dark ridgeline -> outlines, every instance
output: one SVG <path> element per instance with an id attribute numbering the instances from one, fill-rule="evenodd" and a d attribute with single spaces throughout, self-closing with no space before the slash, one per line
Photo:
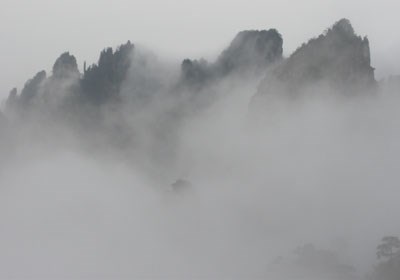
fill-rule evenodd
<path id="1" fill-rule="evenodd" d="M 260 85 L 259 90 L 255 98 L 258 101 L 252 102 L 258 104 L 262 96 L 277 94 L 293 97 L 299 97 L 303 93 L 308 93 L 322 89 L 329 89 L 347 95 L 353 95 L 374 89 L 376 85 L 374 74 L 374 70 L 371 66 L 369 40 L 356 35 L 350 22 L 346 19 L 342 19 L 336 23 L 323 34 L 311 40 L 296 50 L 293 54 L 274 69 L 264 80 Z"/>
<path id="2" fill-rule="evenodd" d="M 58 79 L 62 79 L 79 78 L 80 73 L 79 72 L 77 63 L 76 58 L 72 55 L 69 54 L 69 52 L 65 52 L 56 60 L 53 66 L 52 72 L 53 74 L 53 78 Z"/>
<path id="3" fill-rule="evenodd" d="M 283 51 L 283 40 L 281 34 L 274 28 L 269 30 L 251 30 L 239 32 L 231 42 L 229 46 L 222 52 L 214 62 L 210 63 L 203 59 L 195 60 L 185 59 L 181 65 L 181 73 L 179 81 L 172 91 L 175 96 L 180 96 L 177 99 L 179 102 L 176 109 L 178 113 L 186 112 L 186 114 L 190 114 L 198 112 L 206 108 L 216 100 L 221 90 L 217 88 L 219 82 L 230 82 L 231 86 L 235 86 L 236 81 L 257 77 L 262 77 L 267 69 L 281 60 Z"/>
<path id="4" fill-rule="evenodd" d="M 226 75 L 233 71 L 241 71 L 249 69 L 263 70 L 273 63 L 278 61 L 282 58 L 283 48 L 283 40 L 281 34 L 275 29 L 268 30 L 257 31 L 253 30 L 240 32 L 233 40 L 228 48 L 222 52 L 217 61 L 215 66 L 218 72 L 222 75 Z"/>
<path id="5" fill-rule="evenodd" d="M 39 96 L 42 91 L 42 87 L 47 77 L 46 71 L 42 71 L 38 72 L 34 77 L 26 82 L 23 89 L 22 90 L 19 98 L 17 98 L 17 106 L 21 106 L 22 111 L 27 110 L 29 106 L 33 106 L 36 99 L 40 97 Z"/>
<path id="6" fill-rule="evenodd" d="M 56 61 L 52 70 L 52 76 L 48 77 L 45 71 L 40 71 L 31 79 L 26 82 L 19 96 L 16 87 L 11 91 L 6 102 L 6 110 L 19 114 L 20 116 L 24 116 L 36 110 L 42 111 L 44 109 L 49 110 L 53 109 L 51 107 L 55 105 L 52 101 L 59 96 L 57 92 L 64 91 L 76 91 L 79 89 L 75 88 L 73 90 L 66 87 L 66 82 L 70 82 L 79 79 L 80 75 L 75 57 L 66 52 L 61 55 Z"/>
<path id="7" fill-rule="evenodd" d="M 371 66 L 369 44 L 368 39 L 357 36 L 348 20 L 342 19 L 336 23 L 322 35 L 304 44 L 286 59 L 282 58 L 283 42 L 282 37 L 276 29 L 257 31 L 243 31 L 237 34 L 230 44 L 219 56 L 215 62 L 210 63 L 202 59 L 198 60 L 185 59 L 182 63 L 180 77 L 173 86 L 164 92 L 172 98 L 181 97 L 177 103 L 178 110 L 188 111 L 206 106 L 215 99 L 214 84 L 226 78 L 233 77 L 233 80 L 267 72 L 253 101 L 263 97 L 276 93 L 289 96 L 301 96 L 301 92 L 309 90 L 314 87 L 327 86 L 331 89 L 349 95 L 376 87 L 374 70 Z M 115 50 L 108 48 L 101 52 L 98 63 L 84 68 L 84 73 L 80 75 L 75 57 L 67 53 L 62 54 L 54 64 L 52 76 L 47 77 L 45 71 L 41 71 L 26 83 L 20 95 L 13 89 L 6 103 L 6 113 L 13 110 L 23 115 L 31 111 L 43 111 L 43 105 L 47 110 L 52 106 L 57 107 L 53 111 L 58 112 L 61 107 L 67 111 L 72 107 L 80 116 L 89 106 L 93 112 L 99 106 L 121 103 L 121 88 L 132 62 L 131 58 L 134 48 L 133 44 L 128 42 Z M 133 101 L 136 96 L 129 96 Z"/>
<path id="8" fill-rule="evenodd" d="M 174 146 L 182 121 L 186 121 L 194 114 L 202 112 L 217 100 L 227 95 L 242 82 L 249 80 L 255 82 L 265 77 L 259 86 L 258 91 L 250 102 L 250 112 L 259 111 L 268 112 L 269 96 L 277 96 L 298 97 L 314 90 L 318 95 L 320 89 L 325 87 L 343 96 L 347 96 L 373 89 L 376 85 L 373 69 L 371 65 L 368 39 L 357 36 L 348 20 L 342 19 L 336 23 L 322 35 L 304 44 L 287 58 L 282 58 L 283 42 L 281 34 L 275 29 L 257 31 L 253 30 L 240 32 L 214 62 L 186 59 L 182 62 L 180 72 L 177 78 L 166 84 L 159 81 L 161 74 L 153 75 L 140 71 L 149 61 L 134 51 L 134 45 L 129 41 L 115 50 L 108 48 L 101 52 L 98 62 L 88 67 L 84 66 L 84 73 L 79 72 L 75 57 L 68 53 L 63 53 L 56 61 L 49 78 L 43 70 L 27 82 L 20 94 L 13 88 L 5 104 L 6 115 L 23 119 L 23 122 L 35 121 L 28 116 L 41 116 L 40 122 L 52 121 L 57 126 L 66 122 L 71 123 L 86 135 L 88 130 L 93 130 L 96 140 L 108 137 L 129 146 L 135 142 L 134 135 L 140 134 L 131 122 L 136 110 L 152 112 L 146 116 L 146 133 L 153 135 L 157 144 Z M 161 138 L 169 139 L 162 143 L 158 143 Z M 152 108 L 155 103 L 157 109 Z"/>
<path id="9" fill-rule="evenodd" d="M 362 38 L 356 35 L 350 22 L 346 19 L 342 19 L 331 28 L 327 30 L 325 34 L 311 40 L 306 44 L 297 49 L 281 67 L 277 71 L 277 78 L 283 81 L 287 81 L 301 86 L 308 83 L 315 83 L 321 81 L 327 81 L 333 88 L 351 86 L 356 84 L 370 86 L 375 83 L 374 74 L 374 70 L 371 66 L 369 41 L 366 37 Z"/>
<path id="10" fill-rule="evenodd" d="M 257 31 L 253 30 L 240 32 L 233 40 L 228 48 L 223 51 L 214 63 L 209 63 L 203 59 L 197 60 L 186 59 L 182 62 L 181 69 L 181 84 L 195 89 L 200 89 L 216 80 L 223 78 L 233 73 L 242 74 L 249 70 L 251 75 L 258 71 L 262 71 L 273 63 L 277 62 L 282 58 L 283 46 L 282 36 L 274 29 Z"/>
<path id="11" fill-rule="evenodd" d="M 10 112 L 15 111 L 15 109 L 18 103 L 19 98 L 18 96 L 18 92 L 17 88 L 13 88 L 9 93 L 8 97 L 5 103 L 5 108 L 6 114 L 8 113 L 12 113 Z"/>
<path id="12" fill-rule="evenodd" d="M 6 112 L 13 113 L 22 117 L 30 113 L 40 113 L 44 111 L 50 111 L 54 113 L 60 113 L 59 109 L 63 107 L 66 111 L 74 109 L 76 114 L 77 108 L 86 109 L 85 104 L 90 104 L 98 106 L 113 101 L 117 101 L 120 88 L 130 66 L 130 56 L 134 46 L 129 42 L 121 46 L 114 52 L 110 47 L 101 52 L 98 63 L 91 65 L 82 75 L 78 69 L 76 58 L 67 52 L 63 53 L 55 62 L 52 71 L 52 75 L 48 78 L 45 71 L 40 71 L 31 79 L 26 82 L 19 96 L 16 88 L 11 91 L 6 102 Z"/>
<path id="13" fill-rule="evenodd" d="M 84 72 L 81 82 L 82 96 L 89 102 L 98 105 L 111 101 L 117 101 L 119 98 L 119 94 L 122 83 L 125 79 L 131 63 L 131 57 L 134 47 L 134 46 L 129 40 L 126 44 L 122 45 L 114 51 L 110 48 L 103 50 L 100 55 L 98 63 L 88 67 Z"/>
<path id="14" fill-rule="evenodd" d="M 153 160 L 166 169 L 173 165 L 170 160 L 174 155 L 174 145 L 178 145 L 179 128 L 182 121 L 186 121 L 191 116 L 186 113 L 204 109 L 215 100 L 214 86 L 224 79 L 244 81 L 250 75 L 265 76 L 250 106 L 251 110 L 260 109 L 264 112 L 271 108 L 267 106 L 271 96 L 287 97 L 285 101 L 303 97 L 315 90 L 315 94 L 324 94 L 320 90 L 329 89 L 338 96 L 346 97 L 374 92 L 377 85 L 371 65 L 369 42 L 367 38 L 357 36 L 348 20 L 342 19 L 336 23 L 322 35 L 304 44 L 286 59 L 282 57 L 283 38 L 275 29 L 259 31 L 241 31 L 214 62 L 186 59 L 182 62 L 180 76 L 171 86 L 165 89 L 161 101 L 171 100 L 177 104 L 172 106 L 167 102 L 157 102 L 159 112 L 146 105 L 139 109 L 150 111 L 151 120 L 138 119 L 139 129 L 132 125 L 131 115 L 127 119 L 117 110 L 102 110 L 120 108 L 132 105 L 136 100 L 143 99 L 150 90 L 126 92 L 133 103 L 125 103 L 121 91 L 133 63 L 131 59 L 135 47 L 129 41 L 115 50 L 108 48 L 102 51 L 98 62 L 88 67 L 84 66 L 84 73 L 79 72 L 75 57 L 67 52 L 62 54 L 54 64 L 50 77 L 43 70 L 27 81 L 19 95 L 16 88 L 12 89 L 5 103 L 5 115 L 0 111 L 0 152 L 3 156 L 15 144 L 17 137 L 13 137 L 14 124 L 36 123 L 39 119 L 30 117 L 41 115 L 40 121 L 51 120 L 57 125 L 64 124 L 63 120 L 68 120 L 85 132 L 76 134 L 90 138 L 82 138 L 86 144 L 94 146 L 105 138 L 103 148 L 108 151 L 121 147 L 138 145 L 138 149 L 142 149 L 146 157 L 143 163 L 154 166 Z M 302 275 L 306 278 L 331 279 L 354 279 L 354 268 L 348 265 L 334 252 L 319 249 L 310 244 L 296 248 L 294 261 L 287 262 L 286 258 L 279 257 L 273 265 L 276 270 L 281 269 L 292 278 Z M 382 243 L 377 248 L 377 253 L 380 263 L 376 266 L 371 279 L 376 280 L 400 280 L 400 238 L 389 236 L 382 239 Z M 190 192 L 192 187 L 190 182 L 180 179 L 171 185 L 171 192 L 184 193 Z M 400 85 L 400 77 L 391 77 L 384 86 L 398 92 Z M 144 75 L 130 82 L 147 84 L 149 78 Z M 139 146 L 141 134 L 146 134 L 144 146 Z M 35 125 L 34 129 L 42 129 L 38 134 L 46 130 L 47 126 Z M 106 121 L 103 114 L 112 114 L 112 122 Z M 131 155 L 129 151 L 123 148 L 122 153 Z M 94 134 L 86 134 L 90 129 Z M 151 89 L 160 87 L 151 85 Z M 136 103 L 147 104 L 141 101 Z"/>
<path id="15" fill-rule="evenodd" d="M 139 143 L 141 134 L 147 136 L 145 140 L 147 146 L 151 146 L 151 151 L 146 152 L 147 157 L 153 157 L 155 164 L 161 164 L 170 165 L 177 155 L 182 128 L 193 118 L 204 112 L 220 98 L 230 93 L 231 89 L 241 81 L 251 76 L 255 76 L 261 78 L 266 68 L 282 58 L 282 39 L 280 34 L 275 30 L 268 31 L 246 31 L 240 32 L 214 62 L 208 62 L 203 59 L 197 60 L 184 59 L 181 65 L 180 71 L 168 85 L 164 87 L 160 94 L 153 94 L 152 90 L 144 92 L 149 97 L 145 98 L 140 92 L 133 90 L 127 93 L 131 102 L 128 109 L 132 111 L 139 110 L 151 112 L 150 116 L 145 112 L 147 118 L 141 121 L 140 129 L 132 128 L 132 142 Z M 134 89 L 133 83 L 140 85 L 141 81 L 134 77 L 130 77 L 131 81 L 127 81 L 130 87 Z M 133 68 L 136 69 L 138 61 L 136 56 Z M 157 88 L 157 79 L 155 85 L 147 88 Z M 143 104 L 142 108 L 137 108 L 136 104 Z M 143 127 L 146 123 L 145 131 L 139 132 Z M 137 76 L 135 70 L 129 74 Z M 151 79 L 151 75 L 147 75 L 147 80 Z M 146 103 L 142 99 L 147 99 Z"/>

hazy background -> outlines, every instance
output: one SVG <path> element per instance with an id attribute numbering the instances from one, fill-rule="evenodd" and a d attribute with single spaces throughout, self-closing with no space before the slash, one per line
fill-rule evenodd
<path id="1" fill-rule="evenodd" d="M 50 70 L 56 58 L 66 50 L 76 55 L 81 71 L 84 61 L 95 63 L 101 48 L 123 44 L 129 39 L 136 45 L 129 71 L 120 88 L 128 101 L 116 110 L 99 111 L 100 122 L 91 122 L 91 111 L 64 122 L 64 115 L 46 114 L 58 106 L 31 106 L 32 114 L 4 126 L 4 157 L 0 157 L 0 279 L 118 279 L 152 277 L 182 279 L 198 278 L 213 279 L 290 279 L 282 271 L 296 274 L 294 249 L 309 243 L 338 257 L 323 264 L 335 272 L 338 264 L 345 264 L 355 269 L 347 279 L 363 279 L 376 265 L 375 248 L 382 236 L 400 233 L 396 216 L 400 208 L 398 203 L 400 118 L 398 94 L 382 87 L 380 93 L 344 96 L 323 84 L 315 84 L 309 94 L 290 102 L 279 88 L 275 89 L 276 97 L 264 111 L 264 123 L 252 122 L 250 105 L 263 77 L 242 72 L 215 79 L 198 92 L 196 88 L 181 92 L 184 97 L 205 94 L 212 102 L 203 108 L 201 97 L 190 103 L 174 88 L 182 58 L 206 57 L 212 61 L 240 30 L 277 28 L 283 35 L 285 56 L 344 16 L 352 21 L 357 34 L 369 36 L 372 53 L 372 65 L 377 68 L 377 80 L 387 75 L 400 73 L 396 15 L 399 5 L 392 1 L 210 1 L 44 1 L 11 1 L 5 0 L 0 11 L 1 45 L 3 70 L 0 79 L 0 97 L 4 97 L 12 87 L 22 88 L 24 82 L 41 69 Z M 57 80 L 49 78 L 45 85 L 59 96 L 74 93 Z M 171 184 L 180 178 L 192 182 L 181 192 L 173 189 Z M 147 53 L 147 48 L 152 50 L 168 61 L 158 60 Z M 169 112 L 183 114 L 184 122 L 170 117 Z M 320 267 L 318 263 L 307 268 L 312 272 Z M 145 96 L 154 102 L 141 102 L 141 94 Z M 314 53 L 298 63 L 315 59 Z M 163 131 L 172 129 L 172 137 Z"/>
<path id="2" fill-rule="evenodd" d="M 239 30 L 276 28 L 282 33 L 284 40 L 284 52 L 287 56 L 295 49 L 310 38 L 316 36 L 338 19 L 345 17 L 351 20 L 355 29 L 360 35 L 368 35 L 371 45 L 373 66 L 377 68 L 377 78 L 391 74 L 400 74 L 400 67 L 396 59 L 400 54 L 400 39 L 397 35 L 400 22 L 398 15 L 400 3 L 394 0 L 327 0 L 281 1 L 259 0 L 205 0 L 201 1 L 181 0 L 157 1 L 153 0 L 139 1 L 116 0 L 112 1 L 98 0 L 68 0 L 19 0 L 1 0 L 0 19 L 0 27 L 2 62 L 2 74 L 0 80 L 0 96 L 5 97 L 13 86 L 22 87 L 24 82 L 40 69 L 49 70 L 57 57 L 64 51 L 71 51 L 77 58 L 81 69 L 85 60 L 89 63 L 96 62 L 99 51 L 107 46 L 115 46 L 130 39 L 135 43 L 151 47 L 156 52 L 180 59 L 187 57 L 198 57 L 213 58 L 234 36 Z"/>

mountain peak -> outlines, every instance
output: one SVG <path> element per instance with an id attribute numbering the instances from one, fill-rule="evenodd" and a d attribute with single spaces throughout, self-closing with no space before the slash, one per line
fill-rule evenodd
<path id="1" fill-rule="evenodd" d="M 348 94 L 352 94 L 358 92 L 365 92 L 365 88 L 373 88 L 376 82 L 374 76 L 374 69 L 371 65 L 369 42 L 367 38 L 362 38 L 356 34 L 349 20 L 345 19 L 341 19 L 325 32 L 317 37 L 312 39 L 305 43 L 286 59 L 279 64 L 273 72 L 268 75 L 260 85 L 258 94 L 272 93 L 277 92 L 294 96 L 308 90 L 313 87 L 322 85 L 341 93 Z"/>
<path id="2" fill-rule="evenodd" d="M 283 48 L 283 40 L 281 34 L 275 29 L 271 29 L 269 30 L 248 30 L 239 32 L 232 41 L 229 47 L 222 52 L 217 61 L 217 63 L 221 69 L 228 72 L 237 68 L 242 67 L 254 66 L 262 68 L 282 58 Z"/>
<path id="3" fill-rule="evenodd" d="M 335 23 L 330 30 L 334 32 L 338 32 L 351 36 L 355 36 L 355 32 L 351 23 L 349 19 L 343 18 Z"/>
<path id="4" fill-rule="evenodd" d="M 61 54 L 54 64 L 53 69 L 53 75 L 58 78 L 64 78 L 72 76 L 76 76 L 79 75 L 79 72 L 77 64 L 76 58 L 68 52 L 64 52 L 66 53 Z"/>
<path id="5" fill-rule="evenodd" d="M 209 63 L 203 59 L 199 60 L 195 60 L 185 59 L 181 65 L 182 81 L 186 84 L 200 88 L 216 79 L 225 77 L 232 73 L 237 72 L 255 71 L 256 72 L 262 71 L 275 62 L 282 59 L 283 47 L 283 40 L 281 34 L 274 28 L 269 30 L 246 30 L 238 33 L 231 42 L 229 46 L 221 53 L 215 62 Z"/>

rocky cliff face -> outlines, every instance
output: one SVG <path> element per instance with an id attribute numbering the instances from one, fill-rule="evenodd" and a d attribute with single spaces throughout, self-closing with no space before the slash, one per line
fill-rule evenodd
<path id="1" fill-rule="evenodd" d="M 6 102 L 6 112 L 13 112 L 17 115 L 25 115 L 30 111 L 34 111 L 41 112 L 45 111 L 60 112 L 60 108 L 72 109 L 66 106 L 78 108 L 84 103 L 95 105 L 101 105 L 106 103 L 111 100 L 117 100 L 121 85 L 127 74 L 130 64 L 130 59 L 133 49 L 133 45 L 129 41 L 114 51 L 110 48 L 104 49 L 100 55 L 98 63 L 90 66 L 81 74 L 78 69 L 76 58 L 67 52 L 63 53 L 55 62 L 52 69 L 52 75 L 48 77 L 45 71 L 40 71 L 31 79 L 26 82 L 20 94 L 19 95 L 17 89 L 12 89 Z"/>
<path id="2" fill-rule="evenodd" d="M 369 88 L 375 84 L 374 70 L 371 66 L 369 43 L 368 39 L 356 35 L 350 22 L 346 19 L 342 19 L 336 23 L 323 34 L 298 48 L 290 57 L 285 60 L 264 79 L 259 88 L 257 95 L 282 94 L 296 97 L 303 92 L 316 89 L 321 86 L 328 87 L 333 90 L 349 95 L 363 90 Z"/>
<path id="3" fill-rule="evenodd" d="M 280 60 L 282 57 L 283 47 L 283 41 L 281 36 L 278 31 L 274 29 L 269 30 L 253 31 L 242 31 L 235 37 L 228 48 L 223 51 L 216 62 L 216 67 L 221 74 L 226 74 L 236 70 L 243 70 L 251 68 L 256 70 L 263 69 L 273 63 Z"/>
<path id="4" fill-rule="evenodd" d="M 129 41 L 126 44 L 122 45 L 114 51 L 112 48 L 108 48 L 102 51 L 98 63 L 91 65 L 87 70 L 86 68 L 81 80 L 82 96 L 90 103 L 101 105 L 112 100 L 117 100 L 121 87 L 122 83 L 125 79 L 131 64 L 131 56 L 135 46 Z"/>
<path id="5" fill-rule="evenodd" d="M 78 68 L 76 58 L 72 55 L 69 54 L 69 52 L 64 52 L 55 62 L 53 68 L 53 77 L 58 79 L 77 78 L 78 78 L 80 74 Z"/>
<path id="6" fill-rule="evenodd" d="M 39 96 L 40 95 L 42 91 L 42 87 L 47 77 L 47 75 L 45 71 L 40 71 L 31 79 L 26 82 L 21 92 L 20 97 L 18 102 L 20 106 L 25 107 L 30 106 L 35 102 L 35 98 Z"/>
<path id="7" fill-rule="evenodd" d="M 374 70 L 371 66 L 369 43 L 367 39 L 356 35 L 349 21 L 343 18 L 321 35 L 304 44 L 286 59 L 282 58 L 283 38 L 276 29 L 242 31 L 236 35 L 229 45 L 214 62 L 185 59 L 181 65 L 180 77 L 168 84 L 168 88 L 164 88 L 166 99 L 170 97 L 172 110 L 192 112 L 206 107 L 220 96 L 228 94 L 242 83 L 251 81 L 255 85 L 265 75 L 252 102 L 257 104 L 266 96 L 284 96 L 297 97 L 308 92 L 319 93 L 320 88 L 328 88 L 343 95 L 349 95 L 373 88 L 375 84 Z M 27 82 L 19 95 L 16 90 L 12 91 L 6 104 L 8 108 L 16 108 L 22 112 L 27 112 L 26 107 L 42 113 L 44 107 L 53 112 L 59 113 L 62 106 L 67 112 L 71 112 L 70 108 L 74 108 L 73 116 L 88 112 L 89 107 L 93 111 L 104 105 L 121 103 L 120 91 L 132 63 L 131 59 L 134 45 L 129 42 L 114 50 L 108 47 L 100 55 L 98 63 L 84 68 L 84 74 L 79 73 L 75 57 L 66 52 L 55 61 L 50 78 L 43 71 Z M 132 79 L 132 83 L 150 83 L 145 75 Z M 141 94 L 145 99 L 148 93 Z"/>
<path id="8" fill-rule="evenodd" d="M 75 57 L 66 52 L 61 55 L 56 61 L 53 67 L 51 76 L 47 77 L 47 73 L 43 71 L 38 72 L 34 77 L 26 82 L 19 96 L 16 88 L 12 89 L 6 102 L 6 112 L 12 115 L 24 116 L 29 115 L 29 112 L 49 110 L 58 110 L 66 95 L 72 95 L 72 92 L 78 90 L 77 86 L 80 75 Z"/>
<path id="9" fill-rule="evenodd" d="M 209 63 L 204 60 L 195 60 L 185 59 L 181 66 L 181 83 L 195 87 L 201 87 L 210 83 L 217 79 L 223 78 L 232 73 L 242 73 L 248 71 L 253 72 L 262 71 L 272 64 L 278 61 L 282 58 L 283 47 L 283 41 L 281 36 L 278 31 L 274 29 L 257 31 L 256 30 L 244 31 L 237 34 L 228 47 L 220 55 L 214 63 Z"/>

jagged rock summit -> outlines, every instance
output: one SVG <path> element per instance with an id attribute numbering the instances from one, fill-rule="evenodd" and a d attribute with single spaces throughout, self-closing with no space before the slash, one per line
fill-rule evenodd
<path id="1" fill-rule="evenodd" d="M 354 30 L 349 20 L 342 19 L 337 22 L 323 34 L 315 38 L 311 39 L 308 43 L 304 44 L 278 66 L 264 79 L 259 88 L 257 95 L 271 94 L 276 93 L 296 96 L 302 92 L 311 90 L 315 87 L 326 86 L 334 90 L 347 94 L 358 92 L 370 88 L 375 84 L 374 69 L 371 65 L 369 41 L 366 37 L 363 38 L 355 34 Z"/>
<path id="2" fill-rule="evenodd" d="M 251 30 L 239 32 L 226 49 L 222 52 L 214 63 L 209 63 L 203 59 L 199 60 L 194 60 L 186 59 L 182 62 L 181 69 L 182 83 L 191 86 L 201 86 L 209 83 L 219 78 L 222 78 L 234 72 L 256 71 L 263 70 L 275 62 L 282 58 L 283 47 L 283 42 L 281 34 L 274 28 L 269 30 Z"/>
<path id="3" fill-rule="evenodd" d="M 89 104 L 102 105 L 109 101 L 118 99 L 118 95 L 122 83 L 125 79 L 131 63 L 130 58 L 134 48 L 133 43 L 129 42 L 120 46 L 115 51 L 111 48 L 107 48 L 101 52 L 98 63 L 85 68 L 83 75 L 79 71 L 76 58 L 68 52 L 61 54 L 56 60 L 52 69 L 52 75 L 49 77 L 45 71 L 40 71 L 31 79 L 26 82 L 20 94 L 15 87 L 11 92 L 6 102 L 6 112 L 14 111 L 20 115 L 24 115 L 30 110 L 43 111 L 43 109 L 55 109 L 49 107 L 69 105 L 78 108 L 85 102 Z M 59 111 L 57 107 L 55 111 Z"/>
<path id="4" fill-rule="evenodd" d="M 64 52 L 55 62 L 53 68 L 53 77 L 61 79 L 79 77 L 79 72 L 77 64 L 76 58 L 68 52 Z"/>
<path id="5" fill-rule="evenodd" d="M 371 65 L 369 40 L 356 34 L 349 20 L 341 19 L 319 36 L 308 41 L 287 58 L 282 58 L 283 42 L 281 34 L 275 29 L 263 30 L 251 30 L 239 32 L 217 59 L 210 63 L 204 60 L 194 60 L 186 59 L 182 62 L 180 76 L 165 89 L 165 96 L 170 96 L 176 105 L 172 107 L 178 112 L 195 112 L 207 106 L 219 98 L 218 93 L 223 91 L 227 94 L 238 85 L 235 81 L 251 81 L 257 84 L 260 78 L 265 77 L 258 87 L 258 91 L 251 103 L 258 103 L 258 98 L 271 95 L 296 97 L 308 92 L 319 94 L 321 88 L 327 88 L 344 96 L 364 91 L 375 87 L 374 69 Z M 121 89 L 132 63 L 131 59 L 135 46 L 129 41 L 115 50 L 108 48 L 101 52 L 98 63 L 84 68 L 84 73 L 79 73 L 75 57 L 66 52 L 56 60 L 50 76 L 43 70 L 26 83 L 20 94 L 16 90 L 12 91 L 6 103 L 7 111 L 15 111 L 19 115 L 23 115 L 30 111 L 42 112 L 46 109 L 58 113 L 64 108 L 66 112 L 71 112 L 70 107 L 77 111 L 74 116 L 82 113 L 96 117 L 95 111 L 102 106 L 122 104 Z M 142 82 L 138 76 L 134 83 Z M 132 92 L 132 98 L 137 97 Z"/>
<path id="6" fill-rule="evenodd" d="M 228 48 L 224 50 L 217 60 L 216 65 L 222 73 L 228 73 L 237 69 L 253 67 L 251 68 L 263 68 L 268 66 L 268 65 L 281 59 L 283 51 L 283 42 L 281 34 L 275 29 L 271 29 L 269 30 L 263 30 L 259 31 L 257 30 L 243 31 L 237 34 L 237 35 L 233 40 Z"/>

